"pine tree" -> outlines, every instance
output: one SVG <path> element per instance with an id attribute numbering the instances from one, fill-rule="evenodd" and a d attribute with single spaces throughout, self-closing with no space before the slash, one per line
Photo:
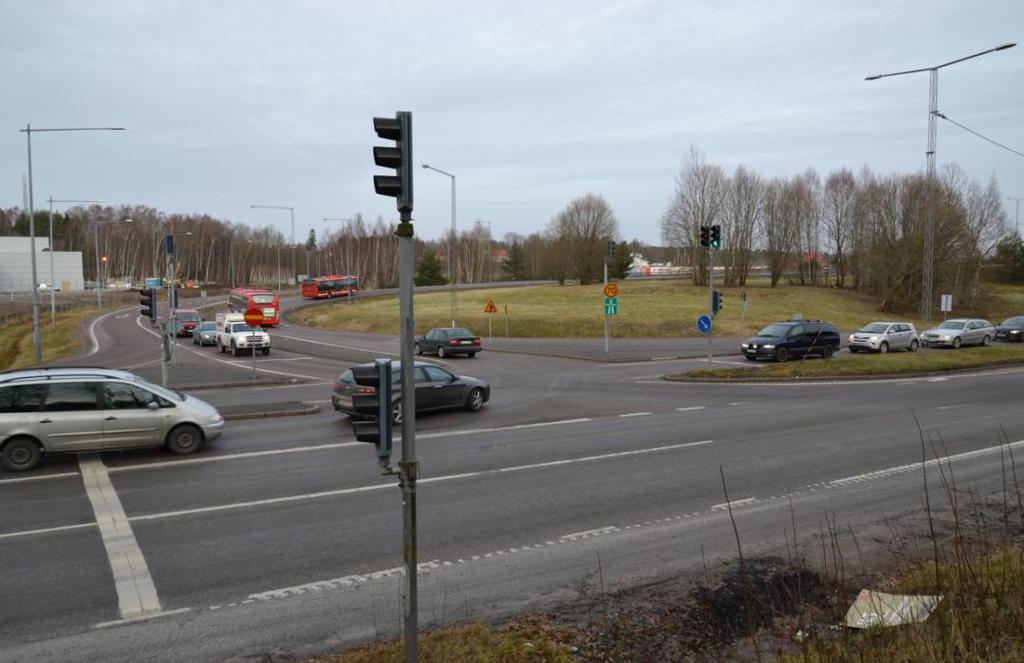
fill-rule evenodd
<path id="1" fill-rule="evenodd" d="M 434 250 L 427 250 L 420 259 L 414 279 L 415 286 L 443 285 L 448 282 L 444 276 L 442 270 L 442 265 Z"/>
<path id="2" fill-rule="evenodd" d="M 524 280 L 528 279 L 525 249 L 520 242 L 516 241 L 511 244 L 508 253 L 508 258 L 502 266 L 502 269 L 508 273 L 513 280 Z"/>
<path id="3" fill-rule="evenodd" d="M 310 229 L 308 238 L 307 239 L 305 247 L 307 251 L 313 251 L 317 250 L 317 241 L 315 229 Z"/>
<path id="4" fill-rule="evenodd" d="M 632 250 L 628 244 L 624 242 L 619 242 L 616 246 L 615 250 L 609 261 L 609 275 L 614 278 L 626 278 L 632 267 L 633 260 L 632 255 Z"/>

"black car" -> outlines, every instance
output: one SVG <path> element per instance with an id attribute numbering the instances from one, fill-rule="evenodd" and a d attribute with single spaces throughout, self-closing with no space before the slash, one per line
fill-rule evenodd
<path id="1" fill-rule="evenodd" d="M 1016 342 L 1020 342 L 1024 341 L 1024 316 L 1019 316 L 1006 319 L 995 327 L 995 340 L 999 341 Z"/>
<path id="2" fill-rule="evenodd" d="M 430 330 L 423 336 L 415 337 L 415 350 L 417 354 L 435 354 L 440 358 L 460 354 L 464 354 L 473 357 L 482 350 L 481 339 L 464 328 L 435 328 Z"/>
<path id="3" fill-rule="evenodd" d="M 840 347 L 840 336 L 836 328 L 830 323 L 818 320 L 792 320 L 770 324 L 753 337 L 741 344 L 742 352 L 747 359 L 752 361 L 761 358 L 783 362 L 792 357 L 798 357 L 814 355 L 830 358 Z"/>
<path id="4" fill-rule="evenodd" d="M 414 379 L 416 387 L 416 413 L 434 410 L 463 408 L 472 411 L 479 411 L 490 398 L 490 385 L 476 378 L 456 375 L 439 366 L 416 361 L 414 365 Z M 343 372 L 334 385 L 331 400 L 333 408 L 337 411 L 352 416 L 358 415 L 353 405 L 353 395 L 358 393 L 363 395 L 375 393 L 374 388 L 357 384 L 351 369 Z M 396 424 L 401 422 L 401 391 L 400 362 L 392 362 L 392 417 Z"/>

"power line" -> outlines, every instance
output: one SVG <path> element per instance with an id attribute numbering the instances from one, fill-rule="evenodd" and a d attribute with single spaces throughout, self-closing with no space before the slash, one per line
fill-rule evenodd
<path id="1" fill-rule="evenodd" d="M 1024 153 L 1020 152 L 985 136 L 949 118 L 945 115 L 937 112 L 936 115 L 941 118 L 946 120 L 972 134 L 984 140 L 1019 156 L 1024 157 Z"/>

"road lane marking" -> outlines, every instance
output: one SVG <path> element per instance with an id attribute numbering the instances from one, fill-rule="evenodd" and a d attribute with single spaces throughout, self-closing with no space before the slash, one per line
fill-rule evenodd
<path id="1" fill-rule="evenodd" d="M 417 439 L 428 439 L 459 436 L 471 434 L 497 432 L 527 429 L 578 423 L 591 422 L 592 418 L 575 418 L 577 419 L 560 420 L 527 424 L 512 425 L 503 427 L 472 429 L 463 429 L 451 431 L 417 434 Z"/>
<path id="2" fill-rule="evenodd" d="M 705 406 L 691 406 L 687 407 L 683 407 L 675 408 L 676 412 L 682 412 L 697 411 L 705 409 Z"/>
<path id="3" fill-rule="evenodd" d="M 122 505 L 102 461 L 97 454 L 84 454 L 79 457 L 80 469 L 87 497 L 92 505 L 99 530 L 112 569 L 120 614 L 122 619 L 158 613 L 162 610 L 152 578 Z"/>
<path id="4" fill-rule="evenodd" d="M 255 500 L 188 509 L 139 515 L 128 518 L 130 522 L 158 520 L 200 514 L 227 511 L 271 505 L 314 500 L 324 498 L 368 493 L 397 487 L 394 481 L 357 487 Z M 419 484 L 441 483 L 462 479 L 505 474 L 553 467 L 650 454 L 712 444 L 711 440 L 693 442 L 567 459 L 433 477 L 419 478 Z"/>
<path id="5" fill-rule="evenodd" d="M 130 464 L 107 467 L 108 473 L 114 473 L 138 470 L 157 469 L 168 467 L 201 464 L 223 461 L 294 453 L 298 453 L 350 447 L 365 447 L 368 443 L 352 442 L 329 443 L 288 448 L 214 455 L 202 457 Z"/>
<path id="6" fill-rule="evenodd" d="M 19 531 L 0 534 L 0 539 L 14 538 L 24 536 L 52 533 L 80 529 L 92 528 L 98 525 L 94 522 L 70 525 Z"/>
<path id="7" fill-rule="evenodd" d="M 620 418 L 626 418 L 644 416 L 648 416 L 654 414 L 651 412 L 636 412 L 632 413 L 628 413 L 616 415 Z"/>
<path id="8" fill-rule="evenodd" d="M 597 536 L 622 530 L 616 526 L 605 526 L 607 527 L 593 529 L 584 531 L 561 535 L 558 540 L 567 540 L 572 541 L 593 536 Z M 521 549 L 529 548 L 529 545 L 520 546 Z M 514 551 L 516 549 L 510 549 Z"/>
<path id="9" fill-rule="evenodd" d="M 711 511 L 728 510 L 730 506 L 734 508 L 745 505 L 754 504 L 759 500 L 755 497 L 743 498 L 745 499 L 734 500 L 714 505 L 711 507 Z"/>
<path id="10" fill-rule="evenodd" d="M 950 405 L 940 406 L 936 408 L 939 410 L 948 410 L 966 407 L 966 404 L 954 404 Z"/>
<path id="11" fill-rule="evenodd" d="M 93 625 L 93 629 L 99 629 L 152 620 L 158 618 L 180 614 L 190 611 L 192 607 L 185 607 L 156 613 L 148 614 L 127 618 L 98 623 Z"/>
<path id="12" fill-rule="evenodd" d="M 75 477 L 79 476 L 79 472 L 65 472 L 63 473 L 54 473 L 35 476 L 22 477 L 7 479 L 0 479 L 0 485 L 7 484 L 30 482 L 60 478 Z"/>
<path id="13" fill-rule="evenodd" d="M 279 337 L 291 340 L 341 349 L 350 349 L 371 354 L 382 354 L 396 357 L 400 357 L 399 353 L 353 346 L 349 346 L 340 344 L 296 337 L 283 334 L 277 333 Z M 450 363 L 440 359 L 432 359 L 422 356 L 417 356 L 414 361 L 423 362 L 446 366 L 450 366 Z"/>
<path id="14" fill-rule="evenodd" d="M 122 308 L 99 316 L 92 321 L 87 329 L 90 342 L 92 347 L 83 357 L 88 357 L 94 355 L 99 351 L 100 345 L 95 333 L 96 326 L 101 321 L 111 316 L 129 309 Z"/>

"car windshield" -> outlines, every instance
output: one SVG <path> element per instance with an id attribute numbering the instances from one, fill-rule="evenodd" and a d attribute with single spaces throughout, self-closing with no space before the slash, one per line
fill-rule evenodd
<path id="1" fill-rule="evenodd" d="M 757 336 L 762 337 L 785 337 L 792 325 L 782 324 L 773 324 L 764 328 L 758 332 Z"/>
<path id="2" fill-rule="evenodd" d="M 871 323 L 860 329 L 861 332 L 870 333 L 884 333 L 887 329 L 889 325 L 886 323 Z"/>
<path id="3" fill-rule="evenodd" d="M 179 320 L 188 321 L 197 321 L 202 320 L 198 313 L 192 312 L 179 312 L 176 316 Z"/>
<path id="4" fill-rule="evenodd" d="M 945 321 L 936 327 L 939 329 L 961 330 L 964 326 L 964 322 L 960 321 Z"/>
<path id="5" fill-rule="evenodd" d="M 1000 324 L 1003 326 L 1024 326 L 1024 317 L 1013 317 L 1005 320 Z"/>
<path id="6" fill-rule="evenodd" d="M 200 331 L 214 331 L 216 328 L 216 323 L 212 321 L 203 321 L 199 327 Z"/>
<path id="7" fill-rule="evenodd" d="M 455 328 L 448 331 L 448 338 L 472 338 L 476 336 L 464 328 Z"/>
<path id="8" fill-rule="evenodd" d="M 259 328 L 252 327 L 246 324 L 242 323 L 243 324 L 236 324 L 232 326 L 232 333 L 238 333 L 242 332 L 247 333 L 255 333 L 263 330 Z"/>

